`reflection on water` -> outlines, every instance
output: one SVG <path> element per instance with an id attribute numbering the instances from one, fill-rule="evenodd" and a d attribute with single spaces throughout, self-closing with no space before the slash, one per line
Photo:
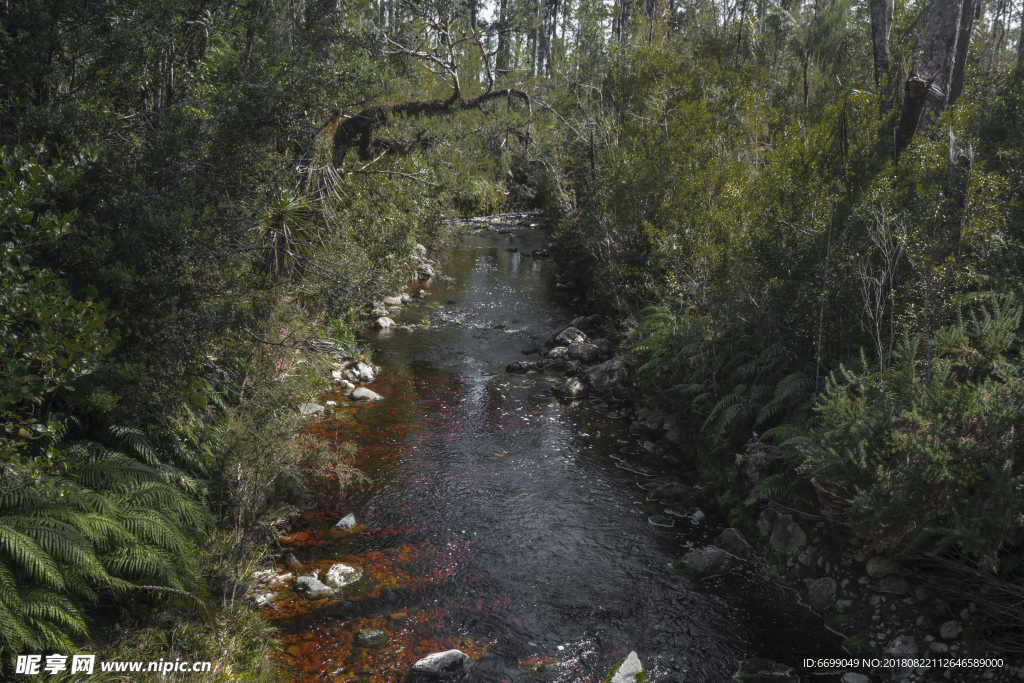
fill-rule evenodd
<path id="1" fill-rule="evenodd" d="M 545 237 L 535 230 L 520 230 L 513 239 L 522 253 L 509 253 L 507 235 L 472 236 L 454 252 L 446 270 L 452 281 L 431 283 L 429 297 L 405 308 L 395 322 L 414 326 L 429 317 L 431 325 L 375 338 L 375 360 L 384 370 L 371 387 L 386 398 L 378 403 L 354 406 L 338 395 L 338 410 L 311 427 L 333 441 L 355 445 L 354 463 L 370 480 L 332 498 L 328 507 L 303 516 L 286 539 L 309 573 L 340 561 L 362 567 L 365 577 L 334 599 L 309 601 L 286 592 L 282 601 L 264 611 L 284 632 L 283 662 L 296 681 L 403 681 L 414 661 L 431 652 L 458 647 L 476 660 L 465 681 L 599 681 L 613 663 L 635 649 L 656 681 L 716 682 L 729 680 L 740 658 L 756 655 L 789 662 L 815 652 L 840 653 L 837 640 L 787 591 L 772 584 L 759 570 L 747 567 L 699 586 L 673 573 L 667 565 L 690 545 L 707 542 L 722 526 L 681 524 L 669 530 L 648 524 L 648 515 L 662 512 L 637 484 L 643 478 L 616 465 L 640 448 L 610 405 L 558 400 L 549 392 L 555 376 L 506 374 L 503 369 L 572 317 L 554 286 L 553 264 L 529 257 Z M 332 524 L 351 511 L 361 524 L 350 532 L 333 531 Z M 382 629 L 387 642 L 359 643 L 360 629 Z"/>

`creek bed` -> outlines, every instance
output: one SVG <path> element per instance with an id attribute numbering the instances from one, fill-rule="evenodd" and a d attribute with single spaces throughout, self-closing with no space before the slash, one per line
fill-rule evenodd
<path id="1" fill-rule="evenodd" d="M 647 518 L 663 512 L 640 486 L 645 476 L 622 455 L 643 450 L 613 406 L 556 398 L 550 390 L 557 377 L 541 373 L 514 375 L 503 372 L 508 363 L 537 357 L 524 355 L 575 315 L 565 293 L 555 286 L 553 262 L 529 256 L 548 236 L 540 229 L 516 228 L 509 234 L 472 234 L 453 251 L 442 278 L 432 279 L 427 294 L 392 317 L 413 329 L 373 333 L 374 360 L 383 370 L 370 387 L 385 398 L 377 403 L 353 404 L 340 395 L 335 413 L 317 420 L 313 429 L 355 454 L 351 462 L 369 478 L 332 498 L 327 507 L 301 517 L 288 537 L 305 573 L 342 561 L 363 568 L 364 578 L 332 599 L 311 601 L 290 594 L 265 612 L 283 631 L 282 661 L 297 681 L 404 681 L 414 661 L 429 653 L 458 647 L 476 660 L 465 681 L 600 681 L 609 667 L 635 649 L 655 681 L 710 683 L 730 680 L 742 658 L 761 657 L 794 665 L 807 656 L 839 657 L 841 640 L 754 562 L 699 584 L 673 572 L 668 564 L 689 549 L 706 543 L 726 525 L 712 514 L 699 525 L 681 517 L 673 527 L 652 525 Z M 346 533 L 332 530 L 332 523 L 353 512 L 360 525 Z M 386 638 L 362 645 L 358 636 L 360 629 L 383 630 Z"/>

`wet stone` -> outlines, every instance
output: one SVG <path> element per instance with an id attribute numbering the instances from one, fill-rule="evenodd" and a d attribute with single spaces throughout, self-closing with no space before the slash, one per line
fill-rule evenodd
<path id="1" fill-rule="evenodd" d="M 325 597 L 333 593 L 333 589 L 313 576 L 303 576 L 297 578 L 294 585 L 296 592 L 303 594 L 311 598 Z"/>
<path id="2" fill-rule="evenodd" d="M 469 656 L 457 649 L 429 654 L 416 662 L 413 666 L 413 672 L 432 677 L 439 677 L 446 673 L 451 673 L 462 669 L 470 660 Z"/>
<path id="3" fill-rule="evenodd" d="M 379 648 L 387 645 L 387 635 L 383 630 L 366 628 L 368 629 L 361 629 L 357 634 L 355 640 L 357 644 L 365 648 Z"/>
<path id="4" fill-rule="evenodd" d="M 382 399 L 383 397 L 375 392 L 364 387 L 359 387 L 352 391 L 350 395 L 353 400 L 362 401 L 377 401 Z"/>
<path id="5" fill-rule="evenodd" d="M 357 523 L 354 513 L 350 513 L 341 519 L 335 524 L 335 528 L 341 530 L 348 530 L 354 528 Z"/>

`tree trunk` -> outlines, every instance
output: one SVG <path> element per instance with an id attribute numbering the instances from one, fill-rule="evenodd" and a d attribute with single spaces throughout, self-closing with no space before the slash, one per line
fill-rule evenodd
<path id="1" fill-rule="evenodd" d="M 1021 18 L 1020 25 L 1021 23 L 1021 28 L 1019 37 L 1017 61 L 1018 66 L 1024 65 L 1024 6 L 1022 6 Z"/>
<path id="2" fill-rule="evenodd" d="M 927 20 L 922 24 L 925 35 L 917 69 L 925 74 L 934 74 L 934 79 L 931 86 L 925 94 L 923 115 L 918 124 L 928 127 L 937 114 L 941 113 L 949 103 L 949 94 L 953 71 L 959 49 L 958 43 L 964 0 L 931 0 L 929 7 Z"/>
<path id="3" fill-rule="evenodd" d="M 881 96 L 880 111 L 883 116 L 891 110 L 893 103 L 892 99 L 893 91 L 889 45 L 891 29 L 893 20 L 894 4 L 893 0 L 871 0 L 870 4 L 871 12 L 871 24 L 874 60 L 874 77 L 876 88 Z"/>
<path id="4" fill-rule="evenodd" d="M 507 29 L 507 0 L 501 0 L 499 5 L 498 28 L 498 38 L 496 68 L 497 75 L 507 71 L 509 67 Z"/>
<path id="5" fill-rule="evenodd" d="M 912 71 L 905 84 L 905 93 L 904 104 L 900 120 L 895 134 L 894 145 L 894 159 L 897 163 L 901 153 L 911 141 L 918 127 L 924 108 L 926 99 L 938 74 L 926 75 L 920 75 L 916 71 Z"/>
<path id="6" fill-rule="evenodd" d="M 963 4 L 957 41 L 957 47 L 951 75 L 947 102 L 947 106 L 954 104 L 963 91 L 968 53 L 976 15 L 976 10 L 979 6 L 980 0 L 963 0 Z"/>

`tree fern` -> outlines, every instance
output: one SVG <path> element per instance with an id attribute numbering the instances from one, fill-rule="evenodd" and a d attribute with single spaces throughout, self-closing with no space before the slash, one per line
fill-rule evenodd
<path id="1" fill-rule="evenodd" d="M 197 583 L 191 559 L 195 541 L 209 526 L 209 516 L 204 506 L 188 492 L 198 488 L 187 474 L 162 459 L 168 451 L 176 464 L 189 466 L 187 455 L 173 451 L 174 440 L 152 431 L 115 429 L 113 437 L 131 456 L 96 442 L 80 440 L 53 443 L 53 452 L 59 453 L 66 467 L 60 473 L 41 476 L 29 486 L 0 495 L 0 656 L 24 650 L 75 651 L 70 637 L 86 633 L 82 604 L 96 599 L 98 587 L 117 592 L 131 591 L 142 585 L 151 591 L 160 587 L 185 595 Z M 60 435 L 69 438 L 67 429 Z"/>

